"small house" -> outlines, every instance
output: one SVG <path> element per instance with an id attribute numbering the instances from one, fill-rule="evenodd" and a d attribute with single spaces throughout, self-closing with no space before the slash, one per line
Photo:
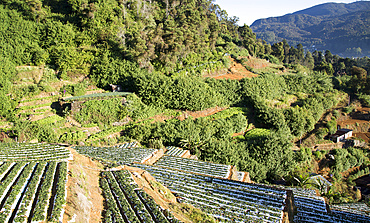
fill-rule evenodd
<path id="1" fill-rule="evenodd" d="M 336 133 L 330 136 L 330 139 L 336 143 L 343 141 L 348 138 L 352 137 L 353 131 L 354 130 L 348 129 L 338 129 Z"/>

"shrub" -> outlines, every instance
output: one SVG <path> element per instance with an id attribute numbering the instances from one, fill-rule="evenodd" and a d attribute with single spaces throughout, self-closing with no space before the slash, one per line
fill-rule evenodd
<path id="1" fill-rule="evenodd" d="M 343 108 L 343 112 L 347 114 L 351 113 L 354 109 L 354 107 L 350 106 L 345 107 Z"/>
<path id="2" fill-rule="evenodd" d="M 337 130 L 337 123 L 335 119 L 331 119 L 333 120 L 328 121 L 326 125 L 328 130 L 330 134 L 334 134 Z"/>
<path id="3" fill-rule="evenodd" d="M 315 134 L 317 138 L 321 140 L 324 139 L 324 138 L 329 132 L 328 128 L 320 128 Z"/>
<path id="4" fill-rule="evenodd" d="M 82 106 L 80 111 L 74 115 L 78 122 L 85 125 L 93 123 L 98 124 L 102 123 L 103 124 L 107 124 L 109 125 L 120 120 L 122 117 L 122 113 L 123 109 L 121 102 L 121 98 L 112 98 L 114 99 L 100 100 L 92 100 L 85 102 Z"/>
<path id="5" fill-rule="evenodd" d="M 76 132 L 69 132 L 64 134 L 59 138 L 59 142 L 64 142 L 72 144 L 76 144 L 80 141 L 81 141 L 87 138 L 86 134 L 82 131 L 78 131 Z"/>
<path id="6" fill-rule="evenodd" d="M 60 89 L 62 95 L 63 93 L 63 95 L 67 93 L 72 95 L 74 96 L 78 96 L 85 95 L 86 93 L 86 88 L 85 84 L 81 83 L 76 83 L 78 84 L 70 84 L 65 86 L 61 88 Z"/>
<path id="7" fill-rule="evenodd" d="M 361 95 L 358 95 L 358 97 L 363 105 L 369 107 L 370 107 L 370 95 L 363 94 L 359 94 Z"/>

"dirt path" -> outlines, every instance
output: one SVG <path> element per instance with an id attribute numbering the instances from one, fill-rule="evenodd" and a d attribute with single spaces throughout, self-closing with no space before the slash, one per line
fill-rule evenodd
<path id="1" fill-rule="evenodd" d="M 74 149 L 69 148 L 73 155 L 73 160 L 68 163 L 69 167 L 67 187 L 67 202 L 63 219 L 63 223 L 73 222 L 80 223 L 95 223 L 102 222 L 102 218 L 101 214 L 103 209 L 103 198 L 99 184 L 99 179 L 100 173 L 103 169 L 103 165 L 77 153 Z"/>

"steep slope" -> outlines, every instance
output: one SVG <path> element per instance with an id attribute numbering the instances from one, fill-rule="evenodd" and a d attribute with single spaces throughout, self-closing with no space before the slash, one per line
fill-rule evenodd
<path id="1" fill-rule="evenodd" d="M 286 39 L 289 44 L 296 45 L 301 42 L 304 47 L 313 50 L 324 50 L 328 49 L 337 54 L 342 54 L 348 56 L 354 56 L 369 55 L 370 45 L 368 38 L 370 34 L 370 19 L 370 2 L 366 1 L 362 1 L 348 4 L 338 3 L 328 3 L 319 5 L 279 17 L 256 20 L 251 26 L 252 30 L 257 34 L 257 37 L 265 40 L 270 43 L 278 42 Z"/>

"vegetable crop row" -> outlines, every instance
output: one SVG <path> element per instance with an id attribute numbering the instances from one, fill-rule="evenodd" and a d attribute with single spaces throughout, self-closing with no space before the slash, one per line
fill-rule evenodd
<path id="1" fill-rule="evenodd" d="M 135 212 L 138 218 L 141 219 L 141 222 L 150 223 L 154 222 L 153 221 L 150 214 L 149 213 L 146 209 L 144 205 L 140 200 L 136 193 L 133 190 L 137 188 L 132 185 L 135 185 L 133 180 L 124 176 L 122 173 L 124 172 L 122 171 L 114 171 L 113 174 L 116 178 L 116 180 L 122 191 L 125 195 L 127 200 L 131 206 L 131 207 Z"/>
<path id="2" fill-rule="evenodd" d="M 100 180 L 100 185 L 102 189 L 106 204 L 106 207 L 103 219 L 103 222 L 107 223 L 111 223 L 115 222 L 120 223 L 125 223 L 121 214 L 118 210 L 119 210 L 112 193 L 110 189 L 109 185 L 105 177 L 102 177 Z M 111 219 L 115 219 L 114 221 Z"/>
<path id="3" fill-rule="evenodd" d="M 26 164 L 21 173 L 14 183 L 11 187 L 11 190 L 10 195 L 8 192 L 8 196 L 3 199 L 6 199 L 4 205 L 1 210 L 0 213 L 0 222 L 7 222 L 10 218 L 13 210 L 16 205 L 21 193 L 26 185 L 27 178 L 28 179 L 29 179 L 35 167 L 36 163 L 28 163 L 30 164 Z"/>
<path id="4" fill-rule="evenodd" d="M 1 197 L 0 200 L 3 200 L 6 195 L 7 192 L 12 184 L 20 173 L 23 168 L 26 164 L 27 163 L 17 163 L 10 169 L 8 171 L 6 178 L 3 180 L 2 181 L 0 185 L 0 193 Z"/>
<path id="5" fill-rule="evenodd" d="M 139 223 L 140 221 L 135 214 L 127 200 L 124 194 L 121 190 L 119 186 L 113 176 L 111 172 L 106 172 L 102 174 L 107 180 L 110 187 L 113 195 L 116 197 L 118 205 L 121 211 L 129 223 L 130 222 L 135 222 Z"/>
<path id="6" fill-rule="evenodd" d="M 32 221 L 44 221 L 46 218 L 46 212 L 48 205 L 49 200 L 51 195 L 51 191 L 55 173 L 57 163 L 55 162 L 49 162 L 47 168 L 46 173 L 41 186 L 39 193 L 38 199 L 36 204 L 35 207 L 32 218 Z"/>
<path id="7" fill-rule="evenodd" d="M 53 206 L 53 210 L 50 219 L 49 217 L 49 221 L 53 222 L 57 222 L 60 218 L 63 210 L 63 205 L 65 204 L 66 200 L 66 191 L 67 171 L 67 162 L 61 162 L 59 168 L 59 173 L 57 177 L 58 182 L 57 183 L 57 187 Z"/>
<path id="8" fill-rule="evenodd" d="M 25 223 L 30 213 L 33 200 L 35 199 L 36 191 L 38 185 L 41 179 L 46 163 L 47 162 L 37 163 L 36 169 L 34 175 L 30 181 L 27 190 L 24 195 L 21 205 L 19 206 L 17 214 L 14 220 L 16 222 L 18 222 Z"/>

